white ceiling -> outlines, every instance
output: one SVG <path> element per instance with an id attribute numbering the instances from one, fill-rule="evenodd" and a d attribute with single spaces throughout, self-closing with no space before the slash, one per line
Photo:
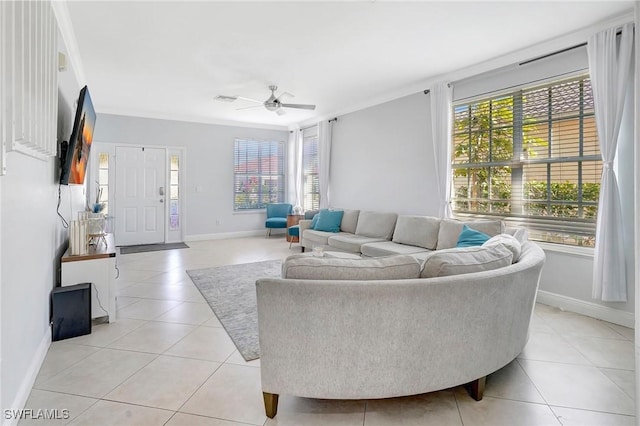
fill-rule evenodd
<path id="1" fill-rule="evenodd" d="M 484 1 L 416 2 L 300 2 L 70 1 L 67 7 L 84 74 L 98 112 L 205 122 L 241 122 L 253 125 L 286 126 L 351 110 L 377 99 L 389 99 L 435 77 L 521 49 L 626 13 L 633 8 L 633 1 L 534 1 L 488 2 Z M 268 97 L 270 83 L 296 96 L 285 102 L 317 104 L 316 111 L 290 110 L 280 116 L 261 107 L 245 110 L 236 109 L 254 104 L 240 100 L 230 103 L 214 101 L 216 94 L 236 95 L 262 100 Z"/>

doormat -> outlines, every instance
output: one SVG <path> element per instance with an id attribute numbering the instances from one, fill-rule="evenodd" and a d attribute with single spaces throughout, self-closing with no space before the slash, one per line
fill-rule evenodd
<path id="1" fill-rule="evenodd" d="M 127 254 L 158 251 L 178 249 L 189 248 L 189 246 L 183 242 L 178 243 L 156 244 L 137 245 L 120 247 L 120 254 Z"/>

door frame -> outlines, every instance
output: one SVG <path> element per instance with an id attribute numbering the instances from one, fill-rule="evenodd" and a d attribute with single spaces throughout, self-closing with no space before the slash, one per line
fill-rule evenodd
<path id="1" fill-rule="evenodd" d="M 109 202 L 109 215 L 115 218 L 116 204 L 115 190 L 117 177 L 116 174 L 116 148 L 120 147 L 127 148 L 150 148 L 163 149 L 165 153 L 165 178 L 164 187 L 167 188 L 164 206 L 164 243 L 176 242 L 180 242 L 184 241 L 185 229 L 184 223 L 186 208 L 185 204 L 186 152 L 185 147 L 163 146 L 144 144 L 114 143 L 94 141 L 91 148 L 89 167 L 89 176 L 87 192 L 87 202 L 90 203 L 95 199 L 97 189 L 95 183 L 98 177 L 98 153 L 103 152 L 109 154 L 108 198 Z M 170 156 L 178 154 L 180 158 L 179 161 L 179 207 L 180 225 L 178 230 L 171 231 L 169 228 L 169 216 L 170 160 Z M 112 232 L 115 232 L 115 224 L 112 224 Z"/>

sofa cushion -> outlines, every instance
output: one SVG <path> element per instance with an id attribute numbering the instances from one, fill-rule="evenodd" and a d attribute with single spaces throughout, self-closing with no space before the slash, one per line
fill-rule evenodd
<path id="1" fill-rule="evenodd" d="M 354 234 L 355 235 L 358 221 L 358 218 L 360 211 L 358 210 L 345 209 L 340 227 L 340 231 Z"/>
<path id="2" fill-rule="evenodd" d="M 462 230 L 458 239 L 456 247 L 460 248 L 465 247 L 481 246 L 492 237 L 482 232 L 475 230 L 471 228 L 465 224 Z"/>
<path id="3" fill-rule="evenodd" d="M 436 248 L 440 223 L 440 219 L 435 217 L 399 215 L 394 230 L 392 242 L 420 247 L 432 250 Z"/>
<path id="4" fill-rule="evenodd" d="M 425 278 L 455 275 L 487 271 L 509 266 L 512 262 L 513 255 L 511 251 L 502 244 L 487 246 L 482 246 L 437 250 L 427 256 L 422 268 L 421 277 Z"/>
<path id="5" fill-rule="evenodd" d="M 300 255 L 294 255 L 288 257 L 282 264 L 282 277 L 292 279 L 339 280 L 383 280 L 420 278 L 420 263 L 414 258 L 410 256 L 392 256 L 374 259 L 349 259 Z"/>
<path id="6" fill-rule="evenodd" d="M 311 223 L 310 229 L 315 229 L 316 226 L 319 219 L 319 212 L 312 218 Z"/>
<path id="7" fill-rule="evenodd" d="M 336 234 L 331 232 L 319 231 L 311 229 L 305 229 L 302 236 L 303 238 L 304 247 L 323 246 L 328 245 L 328 239 L 333 236 L 340 235 L 340 233 Z"/>
<path id="8" fill-rule="evenodd" d="M 321 210 L 317 216 L 318 218 L 313 230 L 337 233 L 340 231 L 340 225 L 344 212 L 340 210 Z"/>
<path id="9" fill-rule="evenodd" d="M 486 247 L 501 244 L 503 245 L 512 252 L 513 256 L 512 263 L 516 263 L 519 259 L 522 249 L 521 244 L 516 237 L 505 233 L 494 236 L 482 244 Z"/>
<path id="10" fill-rule="evenodd" d="M 390 240 L 393 234 L 397 217 L 397 213 L 387 213 L 367 211 L 360 211 L 355 234 L 367 237 L 377 238 L 381 238 L 385 240 Z"/>
<path id="11" fill-rule="evenodd" d="M 442 219 L 440 225 L 438 235 L 437 250 L 455 248 L 461 232 L 465 224 L 472 229 L 485 233 L 491 237 L 499 234 L 503 232 L 504 225 L 501 220 L 482 220 L 466 222 L 450 219 Z"/>
<path id="12" fill-rule="evenodd" d="M 524 244 L 528 239 L 528 231 L 526 228 L 518 227 L 506 227 L 504 231 L 504 233 L 514 236 L 520 243 L 520 244 Z"/>
<path id="13" fill-rule="evenodd" d="M 396 243 L 389 241 L 384 241 L 380 242 L 375 242 L 363 244 L 361 248 L 362 254 L 369 257 L 377 257 L 404 254 L 409 254 L 426 253 L 430 250 L 421 247 Z"/>
<path id="14" fill-rule="evenodd" d="M 361 253 L 361 247 L 363 244 L 375 242 L 380 241 L 385 241 L 381 238 L 374 238 L 351 234 L 345 233 L 341 233 L 341 234 L 328 238 L 328 245 L 336 248 L 340 250 L 356 253 Z"/>

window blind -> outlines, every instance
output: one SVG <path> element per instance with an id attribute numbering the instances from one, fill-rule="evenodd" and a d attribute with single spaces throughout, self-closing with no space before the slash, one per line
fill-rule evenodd
<path id="1" fill-rule="evenodd" d="M 303 208 L 306 210 L 317 210 L 319 207 L 320 196 L 319 185 L 319 174 L 318 176 L 319 166 L 318 143 L 317 131 L 303 135 Z"/>
<path id="2" fill-rule="evenodd" d="M 240 139 L 236 139 L 234 147 L 234 211 L 264 209 L 267 203 L 280 203 L 285 201 L 285 142 L 267 141 L 259 141 Z"/>
<path id="3" fill-rule="evenodd" d="M 503 216 L 509 223 L 529 228 L 532 239 L 569 244 L 593 246 L 594 242 L 597 209 L 602 165 L 595 122 L 592 91 L 588 75 L 530 88 L 521 88 L 512 92 L 454 106 L 453 189 L 453 212 L 460 216 Z"/>

